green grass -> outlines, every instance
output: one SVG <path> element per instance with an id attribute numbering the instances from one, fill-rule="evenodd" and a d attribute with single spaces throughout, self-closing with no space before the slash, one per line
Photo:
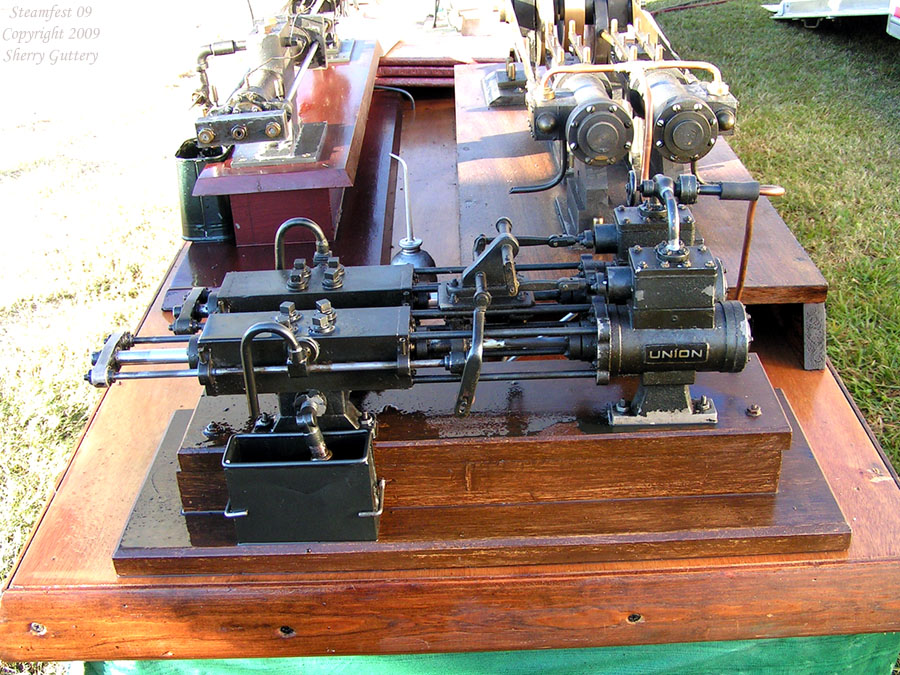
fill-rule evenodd
<path id="1" fill-rule="evenodd" d="M 885 35 L 885 18 L 845 21 L 808 31 L 796 23 L 775 22 L 755 1 L 735 0 L 725 4 L 658 15 L 661 26 L 682 57 L 707 60 L 717 64 L 740 102 L 738 130 L 729 141 L 756 179 L 785 186 L 788 194 L 775 205 L 828 280 L 828 353 L 895 466 L 900 466 L 900 85 L 900 41 Z M 752 255 L 764 256 L 767 252 L 756 248 Z"/>

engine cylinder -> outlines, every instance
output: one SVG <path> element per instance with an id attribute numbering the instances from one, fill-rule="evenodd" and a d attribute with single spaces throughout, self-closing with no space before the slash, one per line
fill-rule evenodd
<path id="1" fill-rule="evenodd" d="M 629 112 L 622 104 L 612 100 L 610 82 L 601 74 L 578 73 L 567 76 L 560 81 L 559 87 L 571 90 L 576 103 L 566 122 L 566 141 L 572 153 L 579 159 L 588 164 L 614 164 L 625 157 L 632 145 L 634 132 L 633 125 Z"/>
<path id="2" fill-rule="evenodd" d="M 715 303 L 715 328 L 651 328 L 633 329 L 625 306 L 608 306 L 609 316 L 598 316 L 597 370 L 599 383 L 608 382 L 609 377 L 668 371 L 704 371 L 741 372 L 749 359 L 750 330 L 746 312 L 743 304 L 734 300 Z"/>
<path id="3" fill-rule="evenodd" d="M 678 163 L 686 163 L 702 158 L 711 150 L 718 135 L 719 130 L 717 117 L 706 102 L 688 92 L 678 77 L 677 71 L 667 70 L 660 70 L 647 72 L 653 100 L 654 148 L 665 158 Z"/>

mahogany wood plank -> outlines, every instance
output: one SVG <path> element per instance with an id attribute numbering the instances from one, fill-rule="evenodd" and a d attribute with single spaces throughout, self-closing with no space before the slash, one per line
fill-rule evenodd
<path id="1" fill-rule="evenodd" d="M 454 84 L 453 77 L 397 77 L 379 76 L 376 80 L 376 85 L 383 86 L 406 88 L 452 88 Z"/>
<path id="2" fill-rule="evenodd" d="M 881 593 L 880 602 L 872 602 L 872 588 L 900 587 L 900 564 L 884 562 L 822 565 L 811 574 L 808 566 L 753 565 L 725 574 L 714 568 L 687 574 L 664 572 L 612 576 L 583 569 L 529 576 L 478 575 L 454 580 L 336 579 L 329 584 L 302 582 L 290 576 L 255 586 L 223 580 L 177 588 L 167 604 L 160 592 L 132 585 L 118 588 L 85 588 L 77 597 L 79 608 L 73 621 L 73 596 L 69 590 L 49 588 L 39 595 L 12 588 L 4 593 L 3 615 L 20 618 L 3 626 L 3 657 L 12 660 L 67 659 L 76 655 L 87 660 L 153 658 L 236 658 L 342 654 L 531 649 L 545 647 L 571 648 L 610 645 L 722 640 L 819 635 L 828 632 L 857 633 L 900 629 L 900 605 L 895 594 Z M 41 621 L 47 632 L 39 638 L 32 634 L 27 618 Z"/>
<path id="3" fill-rule="evenodd" d="M 458 193 L 456 176 L 454 102 L 446 97 L 431 98 L 418 96 L 415 114 L 404 107 L 401 143 L 403 157 L 409 166 L 411 208 L 415 236 L 424 237 L 424 247 L 433 257 L 439 266 L 460 264 L 459 225 L 457 214 Z M 398 242 L 406 233 L 404 197 L 407 186 L 398 178 L 397 202 L 395 206 L 393 251 L 399 251 Z"/>
<path id="4" fill-rule="evenodd" d="M 232 166 L 231 160 L 208 165 L 198 178 L 194 192 L 197 196 L 220 194 L 240 194 L 305 189 L 348 187 L 353 184 L 357 169 L 380 51 L 376 42 L 356 41 L 350 62 L 343 64 L 333 64 L 327 68 L 310 70 L 299 86 L 295 103 L 303 122 L 328 122 L 320 161 L 300 164 L 271 165 L 258 167 Z"/>
<path id="5" fill-rule="evenodd" d="M 396 164 L 390 157 L 390 153 L 398 153 L 400 149 L 401 127 L 401 104 L 398 95 L 390 92 L 376 91 L 373 95 L 373 102 L 366 125 L 366 132 L 354 187 L 346 188 L 339 229 L 332 247 L 346 265 L 387 264 L 390 259 L 398 171 Z"/>
<path id="6" fill-rule="evenodd" d="M 607 404 L 632 396 L 634 382 L 621 380 L 601 388 L 586 380 L 576 384 L 566 380 L 481 383 L 471 417 L 460 419 L 452 415 L 457 388 L 454 384 L 418 385 L 410 390 L 371 393 L 362 406 L 379 417 L 379 435 L 375 445 L 375 470 L 387 483 L 391 508 L 478 505 L 513 503 L 776 492 L 782 453 L 790 447 L 790 426 L 755 354 L 743 373 L 704 373 L 699 376 L 694 395 L 707 395 L 716 405 L 720 421 L 714 426 L 651 428 L 611 432 L 604 422 Z M 244 397 L 203 397 L 179 452 L 179 482 L 184 509 L 202 511 L 224 510 L 227 498 L 220 461 L 228 435 L 209 441 L 201 431 L 212 420 L 234 431 L 248 426 Z M 749 405 L 759 405 L 764 413 L 756 418 L 745 415 Z M 567 361 L 543 362 L 540 368 L 567 368 Z M 522 370 L 534 370 L 540 362 L 521 362 Z"/>
<path id="7" fill-rule="evenodd" d="M 231 200 L 235 243 L 239 247 L 273 244 L 278 227 L 289 218 L 306 217 L 320 225 L 329 241 L 334 238 L 337 228 L 344 188 L 275 191 L 231 195 Z M 293 242 L 313 241 L 313 235 L 307 231 L 296 230 L 289 233 L 286 239 Z"/>
<path id="8" fill-rule="evenodd" d="M 400 52 L 409 54 L 412 52 L 399 46 L 381 57 L 379 61 L 379 67 L 451 67 L 464 63 L 505 63 L 505 56 L 492 56 L 464 58 L 455 59 L 444 56 L 399 56 Z"/>
<path id="9" fill-rule="evenodd" d="M 453 78 L 453 66 L 386 66 L 380 65 L 377 71 L 377 77 L 396 77 L 417 78 L 421 77 L 430 78 Z"/>
<path id="10" fill-rule="evenodd" d="M 455 505 L 453 495 L 424 507 L 411 507 L 392 497 L 403 481 L 389 479 L 378 542 L 311 543 L 269 546 L 237 546 L 232 523 L 219 513 L 188 513 L 186 534 L 173 474 L 178 438 L 188 421 L 181 417 L 167 433 L 114 558 L 117 571 L 123 575 L 246 573 L 274 568 L 299 572 L 335 570 L 397 569 L 525 564 L 578 563 L 614 560 L 844 550 L 851 534 L 800 431 L 786 455 L 784 474 L 777 494 L 762 494 L 643 498 L 640 494 L 610 499 L 587 499 L 577 493 L 556 495 L 557 501 L 541 501 L 538 495 L 518 495 L 502 502 L 482 493 L 470 506 Z M 557 457 L 557 464 L 568 468 L 571 483 L 578 483 L 570 464 L 584 472 L 616 472 L 620 467 L 607 465 L 607 457 L 579 461 L 577 448 L 572 456 Z M 529 474 L 514 462 L 501 462 L 505 481 L 529 484 L 538 492 L 546 471 Z M 408 481 L 419 486 L 429 482 L 429 477 L 416 467 L 408 471 Z M 383 460 L 376 456 L 376 467 L 380 476 L 386 476 Z M 425 466 L 441 468 L 443 458 L 436 458 Z M 456 442 L 456 452 L 465 454 L 467 446 Z"/>
<path id="11" fill-rule="evenodd" d="M 455 68 L 456 85 L 460 231 L 461 245 L 466 250 L 475 235 L 490 230 L 494 221 L 504 215 L 511 218 L 516 233 L 548 236 L 561 231 L 554 204 L 554 198 L 565 199 L 563 186 L 535 194 L 509 195 L 507 190 L 514 185 L 529 185 L 543 182 L 555 174 L 556 166 L 549 143 L 532 141 L 525 108 L 490 109 L 484 102 L 480 80 L 497 65 L 460 65 Z M 825 280 L 767 199 L 762 197 L 756 214 L 754 241 L 742 300 L 748 304 L 767 304 L 824 302 L 827 290 Z M 735 286 L 742 247 L 746 205 L 739 202 L 723 202 L 713 198 L 702 197 L 692 208 L 701 232 L 712 250 L 725 264 L 729 286 Z M 700 162 L 700 173 L 709 181 L 752 179 L 724 139 L 720 139 L 711 153 Z M 583 251 L 536 248 L 521 251 L 519 258 L 524 262 L 553 259 L 576 259 Z M 606 220 L 610 222 L 609 213 L 602 213 Z"/>

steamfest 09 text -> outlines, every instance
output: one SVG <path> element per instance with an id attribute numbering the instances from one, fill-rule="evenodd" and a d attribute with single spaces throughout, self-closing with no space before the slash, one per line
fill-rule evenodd
<path id="1" fill-rule="evenodd" d="M 91 5 L 63 6 L 54 4 L 48 7 L 31 7 L 13 6 L 8 13 L 0 34 L 0 41 L 3 45 L 2 63 L 29 64 L 35 66 L 71 64 L 96 65 L 100 54 L 95 42 L 101 37 L 101 29 L 95 25 L 90 25 L 91 20 L 96 18 Z"/>

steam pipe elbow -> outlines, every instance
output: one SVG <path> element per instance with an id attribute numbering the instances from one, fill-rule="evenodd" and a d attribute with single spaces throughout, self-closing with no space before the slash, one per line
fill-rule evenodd
<path id="1" fill-rule="evenodd" d="M 287 220 L 278 228 L 275 238 L 275 268 L 279 270 L 285 269 L 284 252 L 285 239 L 287 232 L 294 228 L 299 227 L 305 228 L 313 234 L 316 240 L 316 253 L 314 259 L 315 263 L 325 262 L 331 254 L 330 245 L 324 232 L 318 224 L 307 218 L 298 217 Z"/>

